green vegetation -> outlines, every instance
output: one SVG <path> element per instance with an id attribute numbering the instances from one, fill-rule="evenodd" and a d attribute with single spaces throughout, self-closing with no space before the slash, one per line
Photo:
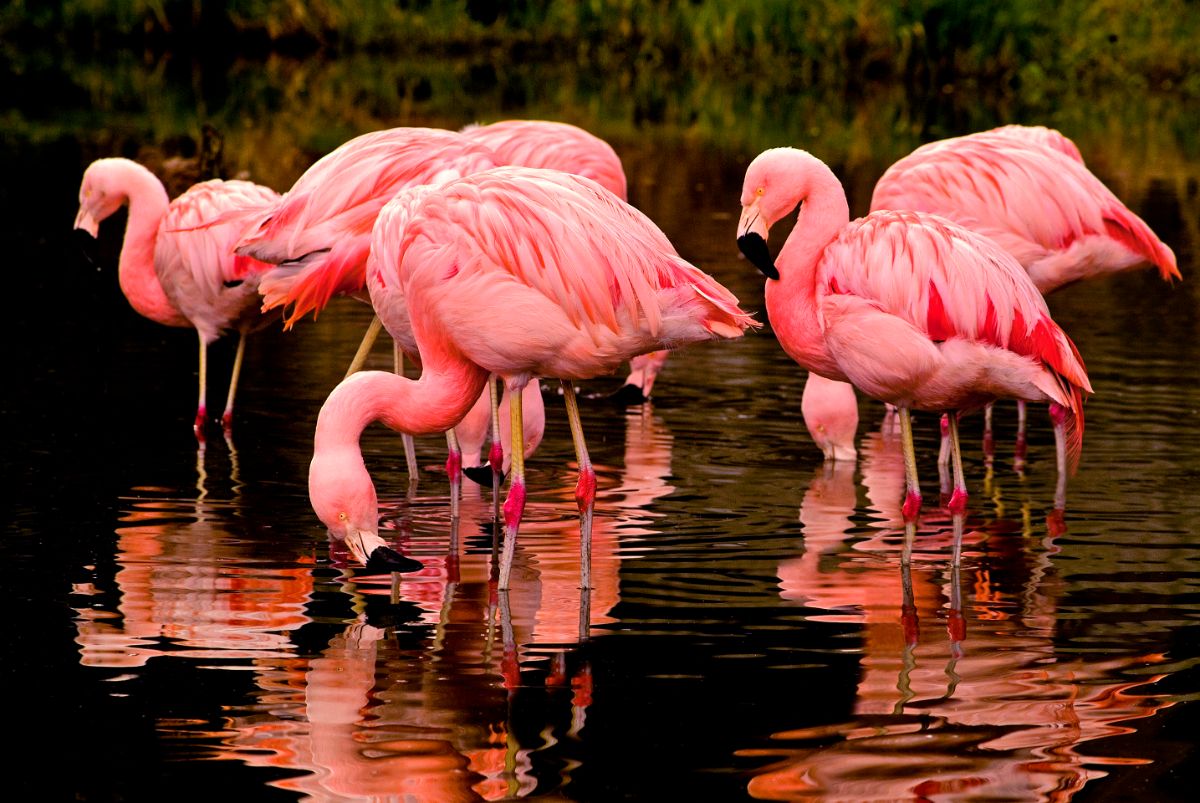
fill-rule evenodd
<path id="1" fill-rule="evenodd" d="M 722 75 L 753 76 L 778 86 L 850 85 L 882 80 L 926 87 L 965 83 L 1041 94 L 1119 86 L 1200 92 L 1200 12 L 1190 0 L 1062 0 L 1054 5 L 1037 0 L 807 0 L 692 0 L 686 3 L 663 0 L 346 0 L 229 0 L 205 3 L 184 0 L 66 0 L 58 5 L 16 1 L 0 12 L 0 40 L 11 43 L 39 35 L 42 41 L 75 48 L 111 42 L 163 49 L 204 48 L 203 36 L 266 51 L 370 51 L 412 56 L 473 54 L 575 64 L 608 70 L 623 66 L 670 71 L 717 71 Z"/>

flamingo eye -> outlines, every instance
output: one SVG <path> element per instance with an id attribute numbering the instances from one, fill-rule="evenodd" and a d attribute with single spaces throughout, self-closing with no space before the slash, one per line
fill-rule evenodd
<path id="1" fill-rule="evenodd" d="M 758 186 L 755 192 L 757 196 L 763 196 L 765 192 L 765 187 L 762 186 Z"/>
<path id="2" fill-rule="evenodd" d="M 338 514 L 339 520 L 344 522 L 349 520 L 348 514 L 343 511 Z"/>

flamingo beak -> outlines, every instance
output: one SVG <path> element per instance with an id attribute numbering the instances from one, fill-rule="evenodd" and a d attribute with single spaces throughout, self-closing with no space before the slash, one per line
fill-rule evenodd
<path id="1" fill-rule="evenodd" d="M 738 225 L 737 242 L 740 252 L 769 279 L 779 279 L 779 274 L 767 244 L 769 228 L 756 202 L 744 207 Z"/>
<path id="2" fill-rule="evenodd" d="M 349 550 L 355 559 L 370 571 L 389 572 L 412 572 L 421 570 L 424 566 L 420 562 L 406 557 L 392 549 L 375 533 L 351 527 L 347 531 L 345 542 Z"/>
<path id="3" fill-rule="evenodd" d="M 81 206 L 77 214 L 74 224 L 74 228 L 84 230 L 94 238 L 98 238 L 98 223 L 90 212 L 86 208 Z"/>

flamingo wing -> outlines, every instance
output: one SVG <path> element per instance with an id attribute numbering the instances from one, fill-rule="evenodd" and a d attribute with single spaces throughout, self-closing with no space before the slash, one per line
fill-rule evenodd
<path id="1" fill-rule="evenodd" d="M 915 212 L 883 210 L 850 223 L 827 248 L 818 271 L 818 301 L 823 295 L 854 294 L 901 318 L 937 342 L 957 337 L 982 342 L 1042 361 L 1071 384 L 1091 391 L 1081 358 L 1070 339 L 1052 319 L 1046 303 L 1015 260 L 993 242 L 942 217 Z"/>
<path id="2" fill-rule="evenodd" d="M 923 146 L 888 168 L 875 187 L 871 209 L 908 209 L 942 214 L 992 239 L 1027 267 L 1071 247 L 1072 243 L 1098 237 L 1115 243 L 1129 253 L 1128 262 L 1155 264 L 1164 278 L 1179 277 L 1174 253 L 1083 164 L 1058 150 L 1022 141 L 1017 137 L 994 133 L 955 138 Z"/>
<path id="3" fill-rule="evenodd" d="M 491 149 L 497 155 L 499 163 L 561 170 L 591 178 L 623 200 L 627 200 L 627 181 L 620 159 L 609 143 L 581 128 L 563 122 L 540 120 L 506 120 L 486 125 L 475 125 L 464 127 L 463 134 Z"/>
<path id="4" fill-rule="evenodd" d="M 717 281 L 681 258 L 650 219 L 589 179 L 554 170 L 504 166 L 394 202 L 406 219 L 376 233 L 376 239 L 398 238 L 380 250 L 386 282 L 401 281 L 410 300 L 414 284 L 420 284 L 422 303 L 438 305 L 440 319 L 464 352 L 490 355 L 476 361 L 501 375 L 518 365 L 530 365 L 530 373 L 579 379 L 614 370 L 628 355 L 719 336 L 735 337 L 757 322 L 737 307 L 737 299 Z M 511 321 L 511 335 L 477 343 L 472 318 L 481 313 Z"/>

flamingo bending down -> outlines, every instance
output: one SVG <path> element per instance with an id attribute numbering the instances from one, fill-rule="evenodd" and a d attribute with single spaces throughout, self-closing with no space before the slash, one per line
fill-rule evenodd
<path id="1" fill-rule="evenodd" d="M 1126 207 L 1085 165 L 1077 146 L 1059 131 L 1042 126 L 1011 125 L 925 144 L 887 169 L 874 188 L 870 209 L 909 209 L 941 215 L 994 240 L 1020 263 L 1044 295 L 1076 281 L 1095 279 L 1130 270 L 1156 267 L 1163 280 L 1181 279 L 1174 253 L 1139 216 Z M 1024 452 L 1024 402 L 1019 399 L 1018 460 Z M 1063 447 L 1059 437 L 1057 449 L 1061 476 Z M 985 425 L 985 443 L 990 443 L 990 414 Z"/>
<path id="2" fill-rule="evenodd" d="M 1044 300 L 1020 265 L 995 243 L 942 217 L 909 211 L 879 211 L 851 222 L 844 188 L 830 169 L 816 157 L 795 148 L 775 148 L 761 153 L 747 168 L 741 197 L 742 211 L 738 227 L 738 247 L 767 277 L 765 295 L 768 315 L 785 351 L 802 366 L 829 379 L 849 382 L 867 395 L 899 407 L 906 460 L 905 518 L 913 524 L 921 505 L 909 410 L 948 412 L 954 469 L 954 491 L 948 507 L 961 514 L 967 499 L 955 414 L 1004 397 L 1051 402 L 1069 441 L 1069 459 L 1076 464 L 1083 440 L 1082 394 L 1092 390 L 1074 344 L 1051 318 Z M 799 206 L 797 224 L 774 260 L 767 247 L 768 228 Z M 908 548 L 915 527 L 906 527 Z"/>
<path id="3" fill-rule="evenodd" d="M 856 459 L 855 440 L 858 422 L 857 402 L 853 388 L 849 383 L 833 380 L 809 371 L 802 394 L 801 405 L 802 415 L 810 435 L 823 453 L 826 461 L 852 461 Z"/>
<path id="4" fill-rule="evenodd" d="M 206 417 L 207 346 L 231 329 L 238 332 L 239 338 L 222 421 L 227 431 L 231 425 L 236 389 L 244 353 L 245 336 L 275 318 L 259 312 L 259 272 L 267 267 L 250 258 L 234 256 L 234 245 L 242 233 L 244 224 L 237 219 L 195 229 L 198 225 L 234 210 L 266 208 L 280 197 L 272 189 L 246 181 L 213 179 L 195 185 L 172 201 L 160 180 L 144 166 L 125 158 L 106 158 L 95 161 L 85 170 L 80 189 L 80 204 L 74 227 L 97 237 L 100 223 L 127 203 L 129 210 L 119 264 L 119 285 L 136 312 L 163 325 L 195 328 L 199 338 L 199 400 L 193 429 L 203 442 Z"/>
<path id="5" fill-rule="evenodd" d="M 460 130 L 463 134 L 491 148 L 501 163 L 515 165 L 556 169 L 593 179 L 624 201 L 628 201 L 627 180 L 620 158 L 609 143 L 580 127 L 558 121 L 513 119 L 482 125 L 469 125 Z M 663 351 L 634 357 L 630 362 L 630 371 L 623 385 L 614 395 L 617 400 L 629 404 L 640 404 L 649 399 L 655 380 L 665 363 L 669 352 Z"/>
<path id="6" fill-rule="evenodd" d="M 611 372 L 634 355 L 708 340 L 738 337 L 757 321 L 737 307 L 736 298 L 714 279 L 682 259 L 650 220 L 591 180 L 558 171 L 505 166 L 477 173 L 435 188 L 423 188 L 399 194 L 381 214 L 373 237 L 372 256 L 381 285 L 401 288 L 423 366 L 419 381 L 384 372 L 364 371 L 347 378 L 334 389 L 319 413 L 309 480 L 310 499 L 319 518 L 362 559 L 380 544 L 376 495 L 359 448 L 360 433 L 373 420 L 412 434 L 440 432 L 456 424 L 470 410 L 491 373 L 501 377 L 510 392 L 512 441 L 523 443 L 522 390 L 535 376 L 561 379 L 580 471 L 576 497 L 581 515 L 581 586 L 590 587 L 590 537 L 596 478 L 583 439 L 572 382 Z M 511 483 L 504 507 L 505 531 L 498 586 L 507 590 L 526 491 L 523 450 L 513 450 Z"/>

